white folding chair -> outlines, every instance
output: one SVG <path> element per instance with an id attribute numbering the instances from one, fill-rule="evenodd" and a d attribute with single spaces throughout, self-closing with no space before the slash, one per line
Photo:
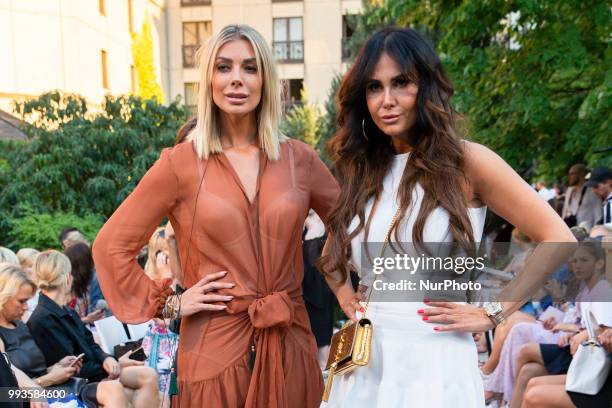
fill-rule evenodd
<path id="1" fill-rule="evenodd" d="M 146 322 L 144 323 L 135 325 L 131 324 L 128 324 L 128 330 L 132 341 L 133 340 L 138 340 L 144 337 L 148 329 L 149 323 L 150 322 Z"/>
<path id="2" fill-rule="evenodd" d="M 129 341 L 127 335 L 122 323 L 113 316 L 111 316 L 106 318 L 98 320 L 94 322 L 100 341 L 101 348 L 107 353 L 112 355 L 114 350 L 114 346 Z"/>

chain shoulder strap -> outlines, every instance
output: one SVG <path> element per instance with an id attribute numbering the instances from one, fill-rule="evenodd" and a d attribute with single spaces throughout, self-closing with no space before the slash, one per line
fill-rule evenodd
<path id="1" fill-rule="evenodd" d="M 395 213 L 390 224 L 388 229 L 385 235 L 385 239 L 381 249 L 379 257 L 383 257 L 385 251 L 390 241 L 392 229 L 398 220 L 401 214 L 401 207 L 399 207 Z M 367 312 L 371 297 L 373 290 L 373 284 L 369 291 L 369 293 L 365 304 L 363 316 L 365 316 Z"/>

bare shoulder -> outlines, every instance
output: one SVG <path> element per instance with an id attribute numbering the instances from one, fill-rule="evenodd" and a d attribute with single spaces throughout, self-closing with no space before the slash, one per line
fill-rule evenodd
<path id="1" fill-rule="evenodd" d="M 481 144 L 475 142 L 464 140 L 462 142 L 464 150 L 465 164 L 465 168 L 466 174 L 472 182 L 477 183 L 487 171 L 498 170 L 500 166 L 509 168 L 506 162 L 496 153 L 487 147 Z"/>

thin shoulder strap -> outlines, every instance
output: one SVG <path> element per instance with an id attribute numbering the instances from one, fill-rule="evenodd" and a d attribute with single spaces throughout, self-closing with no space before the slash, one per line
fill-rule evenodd
<path id="1" fill-rule="evenodd" d="M 208 160 L 204 161 L 198 157 L 198 170 L 200 178 L 196 195 L 195 200 L 194 206 L 192 214 L 192 218 L 190 232 L 187 247 L 187 251 L 184 265 L 182 269 L 182 273 L 185 274 L 185 268 L 187 267 L 190 253 L 191 242 L 194 228 L 196 213 L 198 202 L 199 196 L 201 191 L 205 176 L 208 165 Z"/>
<path id="2" fill-rule="evenodd" d="M 578 205 L 578 209 L 579 209 L 582 203 L 584 196 L 586 192 L 587 186 L 583 186 L 581 194 Z"/>

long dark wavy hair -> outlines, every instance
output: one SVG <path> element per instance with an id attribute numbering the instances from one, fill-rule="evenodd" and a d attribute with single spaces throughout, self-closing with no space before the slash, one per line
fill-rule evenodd
<path id="1" fill-rule="evenodd" d="M 389 136 L 383 133 L 373 122 L 366 104 L 366 87 L 383 52 L 395 60 L 408 79 L 418 85 L 416 108 L 416 121 L 405 141 L 412 147 L 401 181 L 398 195 L 403 218 L 410 206 L 412 193 L 417 181 L 423 187 L 424 195 L 412 232 L 412 242 L 422 243 L 425 224 L 430 213 L 438 206 L 448 211 L 450 232 L 455 242 L 465 249 L 474 249 L 474 239 L 468 212 L 466 195 L 468 184 L 464 169 L 464 152 L 461 138 L 456 130 L 457 113 L 450 104 L 453 88 L 434 49 L 418 32 L 412 29 L 391 27 L 380 30 L 367 40 L 359 52 L 353 65 L 343 79 L 338 95 L 338 121 L 340 128 L 328 143 L 328 148 L 342 192 L 330 216 L 328 227 L 329 236 L 326 254 L 319 260 L 319 267 L 325 276 L 340 270 L 343 282 L 348 275 L 347 259 L 351 240 L 363 230 L 367 241 L 373 210 L 366 221 L 365 208 L 370 197 L 378 199 L 383 189 L 383 180 L 391 165 L 395 153 Z M 348 235 L 348 226 L 356 215 L 360 217 L 358 227 Z M 398 242 L 398 221 L 390 230 Z"/>

